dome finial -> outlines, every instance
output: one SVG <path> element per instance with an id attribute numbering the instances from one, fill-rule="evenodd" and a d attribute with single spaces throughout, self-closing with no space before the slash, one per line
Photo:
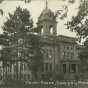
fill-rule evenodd
<path id="1" fill-rule="evenodd" d="M 46 10 L 48 7 L 48 1 L 46 0 Z"/>

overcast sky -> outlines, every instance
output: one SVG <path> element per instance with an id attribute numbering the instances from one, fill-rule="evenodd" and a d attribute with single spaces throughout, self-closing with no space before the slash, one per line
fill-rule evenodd
<path id="1" fill-rule="evenodd" d="M 1 4 L 0 5 L 0 9 L 3 9 L 5 13 L 4 16 L 0 16 L 0 26 L 2 26 L 4 21 L 5 21 L 8 13 L 9 12 L 13 13 L 13 12 L 16 8 L 18 6 L 22 6 L 20 7 L 27 8 L 31 13 L 31 15 L 34 21 L 35 25 L 36 25 L 37 20 L 40 14 L 45 7 L 45 0 L 34 0 L 32 1 L 30 2 L 32 3 L 28 3 L 24 4 L 26 3 L 19 1 L 5 1 Z M 68 15 L 64 20 L 60 20 L 58 17 L 57 20 L 58 21 L 57 30 L 58 34 L 63 35 L 71 36 L 74 37 L 75 35 L 75 33 L 72 33 L 68 30 L 66 30 L 66 26 L 63 25 L 67 22 L 66 21 L 71 19 L 71 17 L 76 15 L 78 10 L 79 2 L 79 0 L 75 0 L 75 4 L 74 2 L 73 4 L 68 2 L 68 0 L 48 0 L 48 8 L 49 8 L 55 13 L 58 9 L 62 9 L 64 5 L 68 6 Z M 2 30 L 0 27 L 0 32 L 1 34 Z"/>

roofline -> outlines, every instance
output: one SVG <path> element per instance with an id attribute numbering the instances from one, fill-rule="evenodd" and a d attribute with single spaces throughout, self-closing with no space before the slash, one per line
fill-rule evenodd
<path id="1" fill-rule="evenodd" d="M 77 39 L 79 38 L 68 36 L 62 35 L 58 35 L 58 37 L 63 37 L 73 39 Z"/>

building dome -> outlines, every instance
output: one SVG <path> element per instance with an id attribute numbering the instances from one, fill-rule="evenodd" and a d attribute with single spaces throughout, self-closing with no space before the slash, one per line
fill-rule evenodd
<path id="1" fill-rule="evenodd" d="M 47 8 L 48 9 L 44 9 L 40 15 L 38 20 L 41 21 L 48 20 L 53 21 L 55 17 L 54 18 L 54 14 L 51 10 Z"/>

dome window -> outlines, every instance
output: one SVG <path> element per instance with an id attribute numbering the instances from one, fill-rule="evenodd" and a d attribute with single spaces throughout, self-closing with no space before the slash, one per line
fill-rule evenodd
<path id="1" fill-rule="evenodd" d="M 50 31 L 51 36 L 53 33 L 53 26 L 51 25 L 49 29 Z"/>

